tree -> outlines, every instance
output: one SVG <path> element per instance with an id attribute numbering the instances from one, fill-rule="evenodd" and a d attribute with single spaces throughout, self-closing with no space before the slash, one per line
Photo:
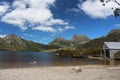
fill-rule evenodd
<path id="1" fill-rule="evenodd" d="M 112 1 L 119 5 L 120 6 L 120 4 L 119 0 L 100 0 L 100 2 L 104 5 L 102 6 L 106 6 L 106 4 Z M 112 8 L 112 9 L 114 13 L 115 17 L 120 16 L 120 7 L 118 9 L 118 7 L 116 8 Z"/>

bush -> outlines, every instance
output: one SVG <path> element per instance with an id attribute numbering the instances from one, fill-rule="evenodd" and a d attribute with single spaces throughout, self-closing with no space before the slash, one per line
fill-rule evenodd
<path id="1" fill-rule="evenodd" d="M 88 56 L 90 55 L 91 56 L 100 56 L 100 49 L 96 48 L 89 48 L 91 49 L 86 49 L 81 52 L 85 53 L 83 54 Z"/>
<path id="2" fill-rule="evenodd" d="M 83 55 L 84 54 L 81 54 L 78 50 L 74 50 L 70 49 L 72 50 L 68 49 L 59 49 L 61 50 L 57 50 L 55 53 L 55 55 L 65 57 L 73 57 L 78 56 L 79 57 Z"/>

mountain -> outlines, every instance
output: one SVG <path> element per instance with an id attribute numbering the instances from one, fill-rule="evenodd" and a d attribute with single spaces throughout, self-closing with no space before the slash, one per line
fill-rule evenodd
<path id="1" fill-rule="evenodd" d="M 74 46 L 78 45 L 79 44 L 83 44 L 89 41 L 90 41 L 90 37 L 89 39 L 86 35 L 73 35 L 72 40 L 71 41 Z"/>
<path id="2" fill-rule="evenodd" d="M 96 49 L 96 48 L 100 49 L 103 43 L 106 42 L 119 42 L 120 40 L 120 29 L 116 29 L 111 31 L 108 33 L 108 34 L 102 37 L 91 40 L 84 44 L 79 44 L 77 47 L 77 49 Z"/>
<path id="3" fill-rule="evenodd" d="M 26 42 L 27 41 L 18 36 L 14 34 L 11 34 L 6 36 L 2 39 L 11 47 L 16 48 L 23 48 L 27 47 Z"/>
<path id="4" fill-rule="evenodd" d="M 55 45 L 63 47 L 75 47 L 76 45 L 85 43 L 89 41 L 90 40 L 87 36 L 83 35 L 73 35 L 72 39 L 71 40 L 67 40 L 61 37 L 58 37 L 51 42 L 50 41 L 50 45 Z"/>
<path id="5" fill-rule="evenodd" d="M 72 41 L 76 41 L 83 42 L 91 40 L 85 35 L 73 35 L 72 40 Z"/>
<path id="6" fill-rule="evenodd" d="M 49 45 L 54 45 L 62 47 L 67 47 L 71 46 L 71 44 L 69 40 L 65 40 L 65 39 L 61 37 L 58 37 L 51 42 L 50 43 Z"/>
<path id="7" fill-rule="evenodd" d="M 7 50 L 24 50 L 37 51 L 46 50 L 60 48 L 58 46 L 50 45 L 46 45 L 38 43 L 31 41 L 26 40 L 22 38 L 21 37 L 14 34 L 11 34 L 4 37 L 5 38 L 0 38 L 0 49 Z"/>
<path id="8" fill-rule="evenodd" d="M 106 42 L 119 42 L 120 40 L 120 29 L 116 29 L 109 32 L 109 33 L 102 37 L 91 40 L 86 36 L 84 35 L 73 35 L 72 39 L 71 40 L 67 40 L 61 37 L 58 37 L 51 42 L 50 43 L 49 45 L 45 45 L 40 43 L 37 43 L 32 41 L 26 40 L 22 38 L 21 37 L 14 34 L 12 34 L 8 35 L 3 38 L 0 38 L 0 49 L 3 50 L 23 50 L 38 51 L 46 50 L 55 49 L 61 48 L 65 47 L 63 48 L 68 47 L 66 48 L 70 47 L 75 48 L 75 47 L 80 50 L 81 49 L 100 49 L 103 43 Z"/>

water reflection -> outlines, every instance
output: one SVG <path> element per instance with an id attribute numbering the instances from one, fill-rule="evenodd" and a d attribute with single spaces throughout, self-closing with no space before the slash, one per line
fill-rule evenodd
<path id="1" fill-rule="evenodd" d="M 103 65 L 120 65 L 120 60 L 112 60 L 102 59 L 104 60 L 100 60 Z"/>
<path id="2" fill-rule="evenodd" d="M 105 60 L 92 59 L 84 58 L 86 59 L 76 58 L 72 58 L 62 57 L 58 57 L 54 56 L 49 53 L 43 52 L 33 52 L 17 51 L 0 51 L 0 68 L 9 68 L 24 67 L 29 67 L 33 66 L 31 67 L 36 66 L 34 67 L 43 66 L 63 66 L 78 65 L 86 65 L 97 64 L 112 65 L 120 65 L 120 61 L 111 60 L 113 61 Z"/>

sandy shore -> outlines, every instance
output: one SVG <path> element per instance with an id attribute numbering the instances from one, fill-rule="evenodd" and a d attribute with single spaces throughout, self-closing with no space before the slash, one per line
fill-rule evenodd
<path id="1" fill-rule="evenodd" d="M 102 66 L 92 65 L 90 66 L 79 66 L 75 67 L 77 66 L 61 67 L 46 67 L 30 68 L 24 68 L 8 69 L 0 69 L 0 80 L 120 80 L 120 67 L 114 67 Z M 80 73 L 79 70 L 77 73 L 76 69 L 77 70 L 80 69 Z"/>

